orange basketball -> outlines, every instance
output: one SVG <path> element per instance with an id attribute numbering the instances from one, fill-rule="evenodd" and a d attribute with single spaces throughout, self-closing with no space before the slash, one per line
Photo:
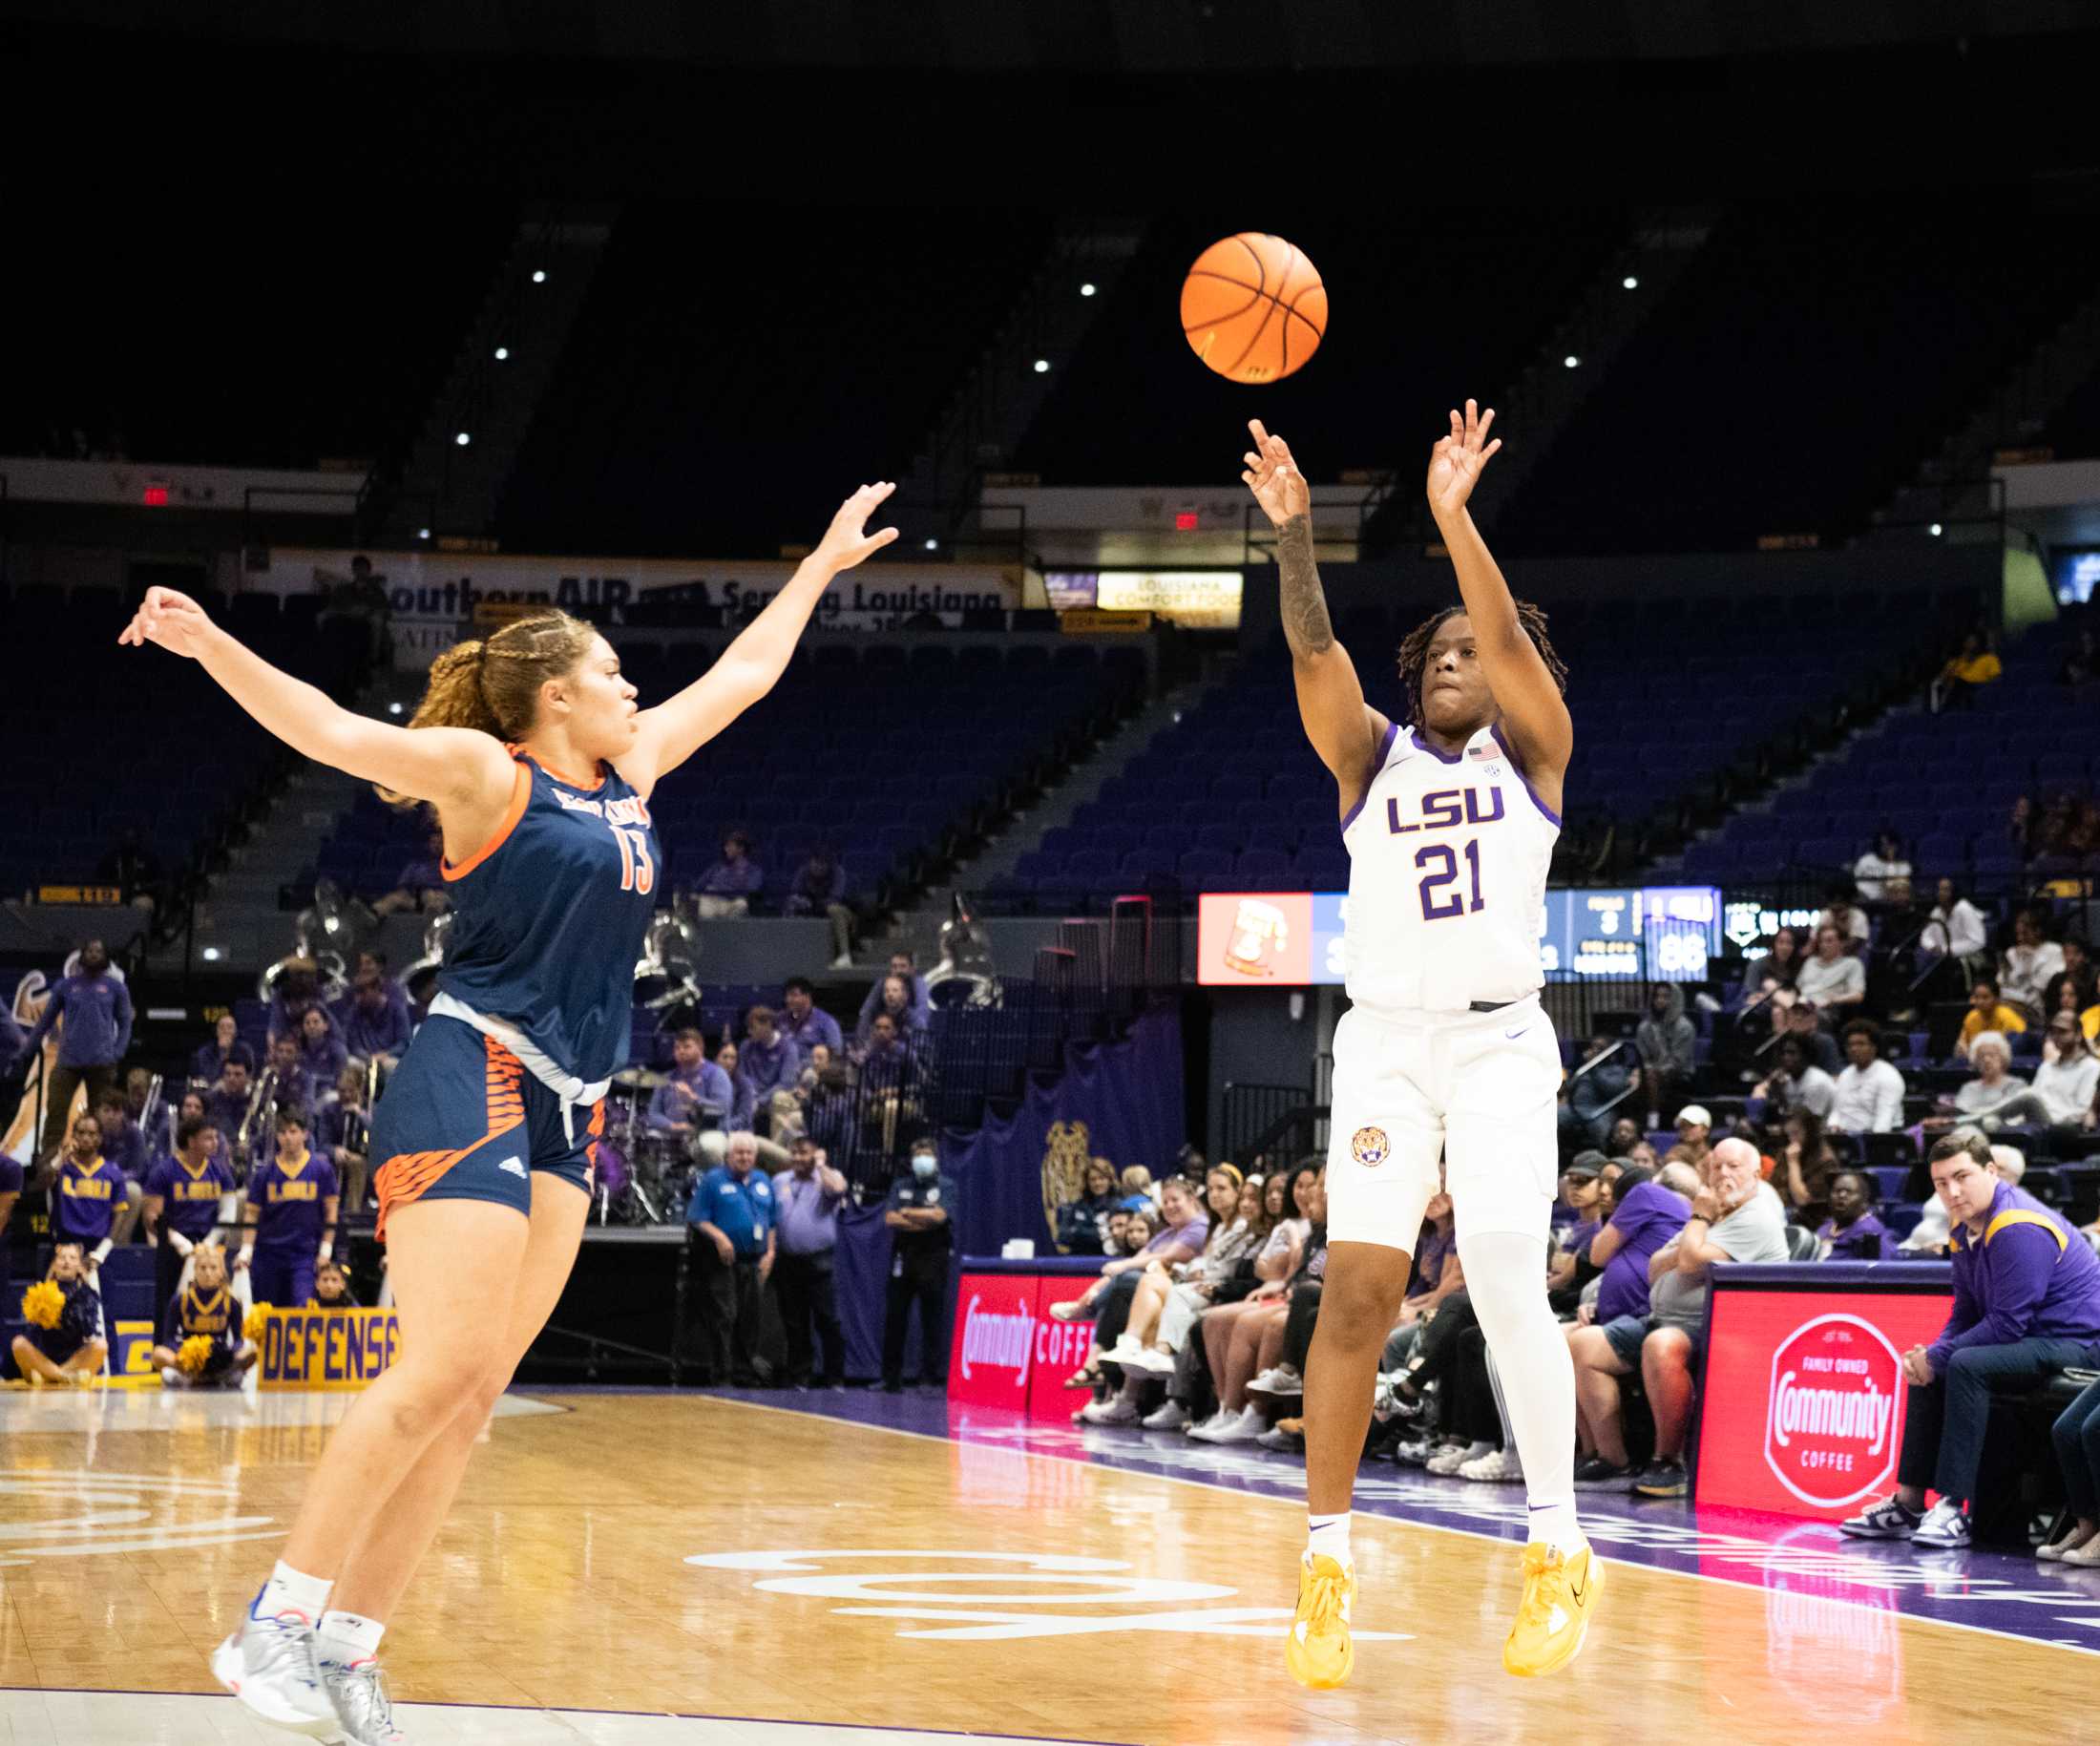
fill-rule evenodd
<path id="1" fill-rule="evenodd" d="M 1270 383 L 1291 375 L 1312 357 L 1321 342 L 1328 318 L 1326 292 L 1318 272 L 1304 254 L 1282 238 L 1260 233 L 1241 233 L 1213 243 L 1192 263 L 1181 292 L 1181 321 L 1188 344 L 1208 368 L 1236 383 Z"/>

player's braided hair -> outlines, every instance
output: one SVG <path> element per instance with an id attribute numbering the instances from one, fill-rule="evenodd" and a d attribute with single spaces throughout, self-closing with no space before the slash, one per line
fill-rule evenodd
<path id="1" fill-rule="evenodd" d="M 1423 720 L 1422 694 L 1429 646 L 1438 629 L 1451 617 L 1462 615 L 1467 609 L 1461 604 L 1443 608 L 1404 637 L 1397 651 L 1397 668 L 1408 710 L 1405 725 L 1418 725 Z M 1567 669 L 1546 633 L 1546 614 L 1535 603 L 1520 600 L 1515 603 L 1520 624 L 1531 641 L 1560 691 L 1565 692 Z"/>
<path id="2" fill-rule="evenodd" d="M 408 726 L 445 726 L 479 729 L 510 745 L 524 739 L 532 727 L 541 684 L 573 672 L 587 655 L 595 634 L 590 625 L 556 609 L 507 623 L 485 640 L 466 640 L 440 653 L 432 663 L 426 690 Z M 413 806 L 421 803 L 380 787 L 379 796 L 393 806 Z"/>

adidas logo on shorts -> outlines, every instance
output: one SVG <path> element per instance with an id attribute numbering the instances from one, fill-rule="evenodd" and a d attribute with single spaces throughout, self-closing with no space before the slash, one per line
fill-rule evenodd
<path id="1" fill-rule="evenodd" d="M 521 1178 L 526 1178 L 529 1174 L 527 1168 L 519 1157 L 514 1156 L 501 1162 L 496 1168 Z"/>

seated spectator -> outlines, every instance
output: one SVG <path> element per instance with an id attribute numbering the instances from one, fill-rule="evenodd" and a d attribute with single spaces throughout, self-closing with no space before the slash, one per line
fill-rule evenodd
<path id="1" fill-rule="evenodd" d="M 2086 942 L 2076 935 L 2067 935 L 2060 944 L 2065 968 L 2050 978 L 2044 991 L 2042 1008 L 2044 1015 L 2053 1017 L 2058 1011 L 2068 1010 L 2077 1013 L 2100 1001 L 2100 984 Z"/>
<path id="2" fill-rule="evenodd" d="M 1732 1006 L 1740 1010 L 1761 1005 L 1781 989 L 1792 989 L 1804 959 L 1797 932 L 1790 926 L 1777 929 L 1763 953 L 1750 960 Z"/>
<path id="3" fill-rule="evenodd" d="M 1818 919 L 1817 927 L 1828 926 L 1838 928 L 1843 942 L 1843 950 L 1854 957 L 1863 957 L 1872 936 L 1872 924 L 1857 901 L 1857 891 L 1848 877 L 1833 885 L 1828 893 L 1826 906 Z"/>
<path id="4" fill-rule="evenodd" d="M 1836 1101 L 1836 1080 L 1813 1061 L 1803 1038 L 1788 1033 L 1776 1046 L 1777 1064 L 1770 1075 L 1754 1086 L 1745 1104 L 1745 1117 L 1754 1124 L 1781 1120 L 1799 1109 L 1827 1120 Z"/>
<path id="5" fill-rule="evenodd" d="M 1713 1148 L 1710 1187 L 1694 1196 L 1690 1216 L 1677 1237 L 1651 1260 L 1650 1326 L 1640 1352 L 1643 1381 L 1656 1431 L 1654 1459 L 1632 1484 L 1635 1495 L 1655 1498 L 1682 1497 L 1690 1487 L 1682 1455 L 1691 1418 L 1692 1395 L 1712 1267 L 1729 1263 L 1783 1262 L 1790 1257 L 1779 1199 L 1761 1179 L 1759 1155 L 1750 1144 L 1731 1137 Z"/>
<path id="6" fill-rule="evenodd" d="M 2089 1041 L 2100 1040 L 2100 999 L 2093 998 L 2093 991 L 2082 990 L 2074 983 L 2061 978 L 2056 980 L 2057 1003 L 2048 1015 L 2052 1020 L 2060 1015 L 2073 1019 Z M 2079 1004 L 2083 999 L 2091 1002 L 2083 1006 Z"/>
<path id="7" fill-rule="evenodd" d="M 750 859 L 751 840 L 741 831 L 732 831 L 723 840 L 721 857 L 704 873 L 696 888 L 699 915 L 706 919 L 745 916 L 749 913 L 750 901 L 763 889 L 764 870 Z"/>
<path id="8" fill-rule="evenodd" d="M 88 1386 L 98 1381 L 108 1357 L 100 1298 L 90 1278 L 82 1243 L 63 1236 L 55 1243 L 46 1279 L 63 1294 L 63 1307 L 49 1327 L 33 1319 L 12 1341 L 12 1354 L 20 1376 L 33 1386 L 51 1383 Z"/>
<path id="9" fill-rule="evenodd" d="M 370 1111 L 367 1104 L 368 1081 L 366 1070 L 349 1063 L 339 1073 L 334 1086 L 314 1116 L 312 1141 L 316 1154 L 331 1162 L 337 1172 L 344 1205 L 355 1211 L 365 1210 L 369 1167 Z"/>
<path id="10" fill-rule="evenodd" d="M 1091 1159 L 1083 1171 L 1081 1196 L 1059 1205 L 1056 1211 L 1056 1244 L 1061 1252 L 1076 1254 L 1102 1254 L 1107 1220 L 1121 1201 L 1113 1167 L 1104 1159 Z"/>
<path id="11" fill-rule="evenodd" d="M 2040 920 L 2032 910 L 2023 910 L 2014 916 L 2014 940 L 2000 957 L 1999 991 L 2002 999 L 2038 1020 L 2044 1015 L 2044 994 L 2050 980 L 2068 968 L 2062 947 L 2043 936 Z"/>
<path id="12" fill-rule="evenodd" d="M 1858 897 L 1865 902 L 1876 903 L 1887 900 L 1887 882 L 1894 880 L 1909 881 L 1913 870 L 1897 834 L 1885 827 L 1877 833 L 1873 848 L 1858 857 L 1852 870 Z"/>
<path id="13" fill-rule="evenodd" d="M 904 978 L 911 991 L 910 1003 L 919 1024 L 924 1025 L 930 1020 L 931 1009 L 930 992 L 924 978 L 915 972 L 914 954 L 907 949 L 892 953 L 886 973 L 872 984 L 865 998 L 856 1021 L 856 1030 L 863 1030 L 878 1007 L 886 1005 L 887 980 L 892 977 Z"/>
<path id="14" fill-rule="evenodd" d="M 1705 1192 L 1692 1168 L 1676 1163 L 1652 1179 L 1636 1168 L 1621 1173 L 1612 1217 L 1590 1243 L 1589 1259 L 1603 1270 L 1594 1306 L 1585 1305 L 1567 1337 L 1577 1383 L 1579 1458 L 1574 1475 L 1577 1488 L 1625 1490 L 1634 1478 L 1622 1424 L 1619 1378 L 1632 1374 L 1648 1331 L 1650 1309 L 1650 1262 L 1680 1233 L 1695 1194 Z"/>
<path id="15" fill-rule="evenodd" d="M 1638 1121 L 1629 1116 L 1622 1116 L 1613 1120 L 1604 1144 L 1601 1148 L 1608 1157 L 1625 1157 L 1629 1155 L 1633 1147 L 1645 1141 L 1645 1134 Z"/>
<path id="16" fill-rule="evenodd" d="M 1774 1182 L 1787 1207 L 1805 1215 L 1804 1222 L 1813 1223 L 1829 1203 L 1835 1178 L 1842 1172 L 1842 1162 L 1828 1142 L 1822 1122 L 1812 1112 L 1803 1108 L 1790 1113 L 1784 1125 L 1784 1142 Z"/>
<path id="17" fill-rule="evenodd" d="M 1837 1041 L 1825 1026 L 1826 1014 L 1812 999 L 1796 997 L 1794 1000 L 1774 1007 L 1774 1033 L 1782 1040 L 1797 1040 L 1813 1063 L 1835 1078 L 1843 1064 Z"/>
<path id="18" fill-rule="evenodd" d="M 773 1009 L 762 1004 L 751 1007 L 746 1017 L 746 1035 L 740 1048 L 736 1070 L 739 1083 L 748 1093 L 755 1108 L 763 1105 L 776 1088 L 792 1089 L 801 1070 L 802 1057 L 795 1044 L 778 1034 Z"/>
<path id="19" fill-rule="evenodd" d="M 1563 1171 L 1560 1181 L 1561 1200 L 1574 1211 L 1575 1222 L 1562 1229 L 1548 1265 L 1548 1294 L 1579 1288 L 1594 1271 L 1588 1262 L 1588 1248 L 1608 1215 L 1609 1194 L 1603 1178 L 1608 1162 L 1601 1152 L 1587 1151 L 1578 1154 Z"/>
<path id="20" fill-rule="evenodd" d="M 1895 1237 L 1875 1214 L 1879 1189 L 1871 1173 L 1860 1169 L 1842 1169 L 1832 1175 L 1827 1196 L 1830 1216 L 1816 1229 L 1818 1260 L 1881 1261 L 1897 1259 L 1898 1251 Z"/>
<path id="21" fill-rule="evenodd" d="M 1992 1395 L 1999 1392 L 2029 1392 L 2068 1367 L 2100 1360 L 2100 1259 L 2051 1209 L 1993 1176 L 1978 1158 L 1976 1144 L 1949 1136 L 1931 1147 L 1930 1164 L 1935 1193 L 1948 1210 L 1952 1231 L 1954 1305 L 1940 1337 L 1904 1353 L 1903 1367 L 1908 1386 L 1896 1493 L 1841 1524 L 1846 1535 L 1962 1550 L 1972 1543 L 1971 1514 Z M 1929 1514 L 1924 1509 L 1928 1486 L 1940 1494 Z"/>
<path id="22" fill-rule="evenodd" d="M 206 1118 L 220 1132 L 224 1143 L 223 1155 L 231 1162 L 236 1162 L 237 1142 L 255 1093 L 246 1063 L 236 1056 L 229 1056 L 221 1069 L 220 1079 L 204 1095 L 204 1111 Z"/>
<path id="23" fill-rule="evenodd" d="M 2100 1062 L 2076 1020 L 2061 1014 L 2049 1023 L 2043 1045 L 2043 1058 L 2030 1088 L 2023 1089 L 2021 1080 L 2002 1071 L 1987 1090 L 1982 1060 L 1978 1060 L 1979 1077 L 1963 1087 L 1957 1102 L 1974 1092 L 1974 1104 L 1964 1111 L 1986 1133 L 2006 1125 L 2047 1125 L 2062 1140 L 2076 1142 L 2094 1126 L 2094 1096 L 2100 1082 Z M 1972 1047 L 1972 1057 L 1978 1055 L 1990 1033 L 1982 1033 Z"/>
<path id="24" fill-rule="evenodd" d="M 2026 1168 L 2024 1155 L 2017 1147 L 1992 1143 L 1977 1128 L 1959 1128 L 1944 1137 L 1971 1146 L 1980 1165 L 2008 1186 L 2019 1187 Z M 1936 1194 L 1925 1200 L 1918 1222 L 1898 1247 L 1900 1254 L 1912 1256 L 1943 1256 L 1947 1252 L 1951 1227 L 1946 1208 Z"/>
<path id="25" fill-rule="evenodd" d="M 1893 1065 L 1880 1060 L 1880 1030 L 1871 1020 L 1858 1020 L 1845 1026 L 1843 1035 L 1849 1062 L 1838 1076 L 1836 1094 L 1828 1125 L 1832 1131 L 1856 1134 L 1894 1132 L 1901 1123 L 1905 1081 Z"/>
<path id="26" fill-rule="evenodd" d="M 136 1210 L 133 1189 L 118 1167 L 105 1159 L 102 1152 L 103 1128 L 94 1116 L 83 1115 L 74 1121 L 52 1191 L 51 1221 L 54 1241 L 80 1244 L 91 1269 L 97 1268 L 116 1243 L 124 1240 Z"/>
<path id="27" fill-rule="evenodd" d="M 2002 677 L 2002 663 L 1982 634 L 1973 632 L 1964 638 L 1960 651 L 1948 661 L 1932 683 L 1929 691 L 1930 709 L 1935 715 L 1947 706 L 1970 707 L 1975 690 Z"/>
<path id="28" fill-rule="evenodd" d="M 705 1059 L 704 1035 L 697 1029 L 688 1027 L 678 1032 L 673 1047 L 674 1063 L 670 1074 L 653 1094 L 646 1115 L 646 1125 L 660 1132 L 691 1133 L 704 1122 L 715 1124 L 729 1120 L 732 1129 L 744 1126 L 733 1121 L 740 1096 L 727 1071 Z"/>
<path id="29" fill-rule="evenodd" d="M 1943 877 L 1937 882 L 1935 903 L 1920 940 L 1920 952 L 1963 961 L 1981 961 L 1988 952 L 1988 927 L 1981 912 L 1958 892 L 1954 879 Z"/>
<path id="30" fill-rule="evenodd" d="M 167 1387 L 235 1387 L 259 1356 L 257 1348 L 243 1337 L 242 1303 L 230 1288 L 224 1252 L 209 1244 L 195 1252 L 192 1281 L 165 1300 L 151 1360 Z"/>
<path id="31" fill-rule="evenodd" d="M 892 973 L 881 979 L 879 1002 L 872 1009 L 865 1009 L 856 1032 L 857 1040 L 865 1045 L 872 1034 L 872 1024 L 878 1017 L 888 1016 L 900 1035 L 925 1028 L 925 1022 L 913 1003 L 911 978 Z"/>
<path id="32" fill-rule="evenodd" d="M 316 1097 L 315 1079 L 306 1065 L 303 1046 L 297 1036 L 288 1034 L 276 1038 L 269 1046 L 265 1071 L 275 1076 L 269 1099 L 277 1108 L 290 1107 L 297 1109 L 305 1125 L 310 1128 Z"/>
<path id="33" fill-rule="evenodd" d="M 145 1180 L 142 1214 L 147 1243 L 156 1245 L 156 1297 L 164 1304 L 179 1288 L 187 1260 L 198 1246 L 207 1244 L 218 1229 L 223 1201 L 237 1189 L 218 1131 L 199 1114 L 185 1114 L 178 1124 L 174 1152 L 155 1162 Z"/>
<path id="34" fill-rule="evenodd" d="M 1967 1061 L 1975 1037 L 1985 1031 L 2006 1035 L 2024 1033 L 2028 1028 L 2026 1020 L 2018 1010 L 2001 1002 L 1996 979 L 1985 975 L 1974 981 L 1970 993 L 1970 1009 L 1965 1016 L 1954 1046 L 1955 1058 Z"/>
<path id="35" fill-rule="evenodd" d="M 1596 1148 L 1606 1136 L 1616 1109 L 1639 1089 L 1638 1057 L 1632 1046 L 1602 1030 L 1591 1039 L 1581 1064 L 1564 1080 L 1559 1091 L 1558 1129 L 1564 1148 L 1582 1149 Z"/>
<path id="36" fill-rule="evenodd" d="M 781 1035 L 795 1045 L 807 1061 L 813 1046 L 823 1044 L 835 1059 L 843 1054 L 844 1044 L 840 1024 L 832 1016 L 814 1003 L 813 987 L 808 978 L 799 976 L 788 978 L 784 985 L 782 1009 L 775 1017 Z"/>
<path id="37" fill-rule="evenodd" d="M 788 915 L 825 915 L 830 920 L 834 955 L 830 967 L 835 970 L 851 968 L 855 914 L 846 900 L 847 885 L 844 866 L 830 847 L 821 847 L 812 852 L 794 873 L 784 901 L 783 912 Z"/>
<path id="38" fill-rule="evenodd" d="M 1259 1291 L 1238 1303 L 1205 1312 L 1198 1324 L 1220 1405 L 1216 1415 L 1186 1432 L 1197 1441 L 1218 1443 L 1251 1442 L 1268 1430 L 1266 1414 L 1250 1396 L 1250 1388 L 1265 1366 L 1279 1359 L 1294 1296 L 1317 1292 L 1324 1279 L 1327 1252 L 1324 1168 L 1295 1182 L 1301 1214 L 1308 1220 L 1308 1232 L 1292 1275 L 1270 1294 Z M 1180 1186 L 1177 1178 L 1168 1184 L 1169 1193 Z"/>
<path id="39" fill-rule="evenodd" d="M 1859 1005 L 1866 996 L 1865 969 L 1858 957 L 1847 954 L 1845 936 L 1838 927 L 1826 920 L 1816 929 L 1814 956 L 1804 964 L 1796 981 L 1802 1001 L 1813 1001 L 1820 1014 L 1834 1021 L 1849 1007 Z"/>
<path id="40" fill-rule="evenodd" d="M 2037 1547 L 2037 1558 L 2080 1568 L 2100 1568 L 2100 1378 L 2088 1384 L 2052 1424 L 2052 1439 L 2064 1480 L 2071 1522 L 2063 1535 Z"/>
<path id="41" fill-rule="evenodd" d="M 1161 1225 L 1135 1252 L 1111 1260 L 1079 1298 L 1051 1306 L 1052 1318 L 1067 1321 L 1093 1318 L 1097 1326 L 1084 1365 L 1073 1379 L 1074 1386 L 1096 1387 L 1105 1380 L 1098 1367 L 1103 1352 L 1117 1342 L 1127 1324 L 1128 1310 L 1147 1263 L 1154 1260 L 1169 1266 L 1192 1261 L 1202 1252 L 1209 1234 L 1209 1216 L 1198 1195 L 1177 1177 L 1165 1184 L 1161 1199 Z M 1124 1237 L 1125 1248 L 1137 1240 L 1134 1224 Z M 1132 1221 L 1145 1218 L 1143 1212 L 1131 1213 Z"/>
<path id="42" fill-rule="evenodd" d="M 1636 1028 L 1634 1042 L 1641 1065 L 1641 1090 L 1645 1093 L 1649 1126 L 1656 1127 L 1673 1114 L 1693 1073 L 1696 1028 L 1684 1012 L 1685 999 L 1682 986 L 1665 981 L 1650 988 L 1648 1012 Z"/>
<path id="43" fill-rule="evenodd" d="M 257 1165 L 249 1173 L 243 1195 L 243 1242 L 235 1268 L 247 1273 L 252 1301 L 281 1308 L 303 1308 L 313 1296 L 316 1267 L 332 1257 L 340 1203 L 339 1182 L 332 1163 L 313 1156 L 308 1148 L 308 1123 L 302 1112 L 286 1107 L 279 1112 L 275 1157 Z"/>
<path id="44" fill-rule="evenodd" d="M 403 913 L 433 915 L 444 912 L 451 904 L 443 873 L 444 850 L 442 831 L 432 830 L 427 835 L 424 852 L 406 865 L 397 878 L 394 888 L 372 904 L 374 914 L 381 916 Z"/>
<path id="45" fill-rule="evenodd" d="M 191 1082 L 208 1086 L 215 1083 L 221 1078 L 225 1062 L 230 1059 L 239 1059 L 252 1075 L 255 1065 L 254 1052 L 247 1043 L 239 1038 L 237 1020 L 229 1013 L 220 1016 L 216 1021 L 214 1039 L 199 1048 L 192 1060 Z"/>
<path id="46" fill-rule="evenodd" d="M 361 1307 L 351 1288 L 347 1273 L 341 1263 L 332 1259 L 317 1265 L 313 1298 L 307 1307 L 329 1312 L 348 1311 Z"/>
<path id="47" fill-rule="evenodd" d="M 2004 1035 L 1991 1031 L 1980 1031 L 1971 1041 L 1968 1055 L 1975 1075 L 1959 1088 L 1952 1099 L 1941 1099 L 1942 1113 L 1927 1118 L 1922 1125 L 1927 1129 L 1943 1129 L 1956 1125 L 1981 1126 L 1985 1114 L 1996 1116 L 2001 1106 L 2009 1103 L 2015 1093 L 2026 1090 L 2026 1082 L 2009 1073 L 2010 1046 Z"/>
<path id="48" fill-rule="evenodd" d="M 714 1057 L 714 1062 L 729 1080 L 732 1085 L 733 1099 L 725 1123 L 726 1129 L 731 1132 L 749 1130 L 755 1108 L 755 1094 L 746 1085 L 739 1073 L 741 1051 L 734 1039 L 725 1037 Z"/>
<path id="49" fill-rule="evenodd" d="M 1678 1113 L 1674 1125 L 1678 1137 L 1677 1143 L 1664 1155 L 1663 1163 L 1682 1162 L 1690 1165 L 1704 1180 L 1712 1146 L 1711 1142 L 1712 1115 L 1702 1104 L 1687 1104 Z"/>
<path id="50" fill-rule="evenodd" d="M 407 1049 L 412 1026 L 405 992 L 376 970 L 359 971 L 347 999 L 336 1017 L 341 1044 L 350 1056 L 368 1061 L 377 1059 L 391 1066 Z"/>
<path id="51" fill-rule="evenodd" d="M 317 1003 L 306 1010 L 302 1019 L 299 1060 L 312 1086 L 333 1085 L 346 1063 L 349 1053 L 337 1032 L 333 1020 L 325 1006 Z"/>
<path id="52" fill-rule="evenodd" d="M 921 1087 L 927 1064 L 923 1045 L 924 1032 L 915 1029 L 900 1030 L 892 1014 L 880 1011 L 872 1021 L 872 1032 L 866 1043 L 856 1045 L 850 1058 L 858 1068 L 863 1085 L 913 1094 Z"/>

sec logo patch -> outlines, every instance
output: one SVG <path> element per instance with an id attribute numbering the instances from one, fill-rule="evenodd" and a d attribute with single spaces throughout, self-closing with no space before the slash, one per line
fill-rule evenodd
<path id="1" fill-rule="evenodd" d="M 1388 1137 L 1382 1129 L 1375 1126 L 1367 1126 L 1357 1129 L 1352 1138 L 1352 1154 L 1356 1162 L 1368 1168 L 1375 1168 L 1384 1162 L 1390 1151 Z"/>

